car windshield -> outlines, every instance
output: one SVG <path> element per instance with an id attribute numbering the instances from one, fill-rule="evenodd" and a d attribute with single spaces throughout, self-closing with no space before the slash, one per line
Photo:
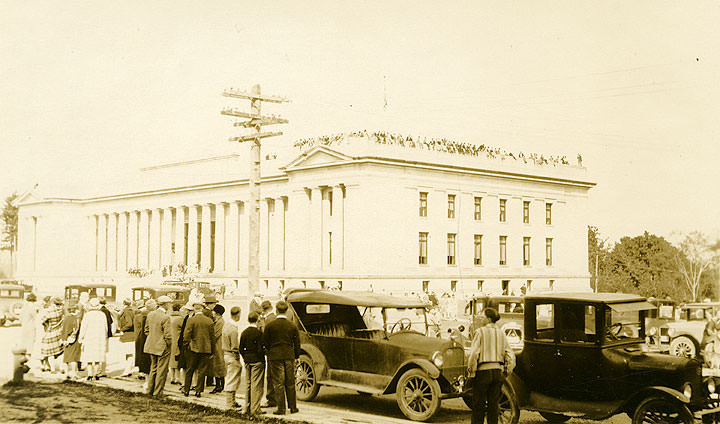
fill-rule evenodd
<path id="1" fill-rule="evenodd" d="M 640 337 L 640 330 L 641 326 L 640 311 L 618 311 L 610 309 L 606 312 L 605 331 L 605 339 L 610 342 L 623 340 L 636 339 Z"/>
<path id="2" fill-rule="evenodd" d="M 391 308 L 369 307 L 359 307 L 365 324 L 369 330 L 384 330 L 389 333 L 393 333 L 405 330 L 409 330 L 427 334 L 427 326 L 425 314 L 425 308 Z M 385 321 L 383 321 L 383 308 L 385 315 Z"/>

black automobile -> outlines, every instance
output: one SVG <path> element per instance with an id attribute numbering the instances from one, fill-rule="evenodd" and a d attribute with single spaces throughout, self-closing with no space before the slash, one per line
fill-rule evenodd
<path id="1" fill-rule="evenodd" d="M 466 365 L 463 347 L 453 341 L 427 336 L 428 323 L 426 313 L 427 304 L 413 298 L 392 296 L 367 292 L 335 292 L 320 290 L 296 289 L 286 292 L 286 299 L 291 308 L 289 318 L 297 323 L 300 333 L 302 354 L 298 363 L 296 385 L 298 398 L 305 401 L 314 399 L 322 385 L 334 386 L 357 391 L 363 394 L 394 394 L 401 411 L 411 420 L 424 421 L 431 418 L 438 410 L 442 399 L 462 396 L 465 387 Z"/>
<path id="2" fill-rule="evenodd" d="M 635 295 L 612 293 L 591 293 L 525 296 L 525 347 L 518 356 L 515 371 L 509 377 L 503 392 L 503 422 L 517 423 L 520 409 L 537 411 L 550 422 L 563 422 L 572 417 L 598 420 L 622 413 L 629 415 L 634 423 L 689 423 L 700 417 L 713 417 L 720 409 L 716 387 L 720 382 L 711 377 L 704 377 L 701 363 L 697 360 L 647 352 L 644 346 L 644 330 L 646 312 L 656 308 L 643 298 Z"/>

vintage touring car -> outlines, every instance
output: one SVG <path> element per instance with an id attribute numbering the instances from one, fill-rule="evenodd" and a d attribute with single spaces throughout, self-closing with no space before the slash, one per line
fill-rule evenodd
<path id="1" fill-rule="evenodd" d="M 504 332 L 513 350 L 518 351 L 523 349 L 523 334 L 524 304 L 523 297 L 519 296 L 496 296 L 484 295 L 474 297 L 467 303 L 466 310 L 470 314 L 469 334 L 472 336 L 477 328 L 481 319 L 484 315 L 483 310 L 489 307 L 496 309 L 500 315 L 500 319 L 497 324 Z"/>
<path id="2" fill-rule="evenodd" d="M 22 309 L 25 289 L 22 285 L 10 284 L 2 284 L 0 287 L 0 326 L 15 323 L 20 321 L 20 314 Z"/>
<path id="3" fill-rule="evenodd" d="M 291 307 L 290 319 L 296 322 L 300 331 L 302 354 L 298 362 L 296 383 L 298 399 L 309 401 L 316 397 L 321 386 L 333 386 L 355 390 L 364 394 L 395 394 L 400 410 L 410 419 L 420 421 L 430 419 L 438 410 L 442 399 L 462 396 L 465 385 L 466 366 L 464 348 L 453 341 L 426 336 L 428 325 L 426 311 L 428 305 L 414 298 L 398 297 L 367 292 L 333 292 L 321 290 L 296 289 L 286 292 L 286 299 Z"/>
<path id="4" fill-rule="evenodd" d="M 705 331 L 709 318 L 720 310 L 720 302 L 704 302 L 702 303 L 691 303 L 685 304 L 680 307 L 680 319 L 676 321 L 672 321 L 668 322 L 660 328 L 661 331 L 668 334 L 669 338 L 667 351 L 673 355 L 694 358 L 701 352 L 705 345 L 706 332 Z"/>

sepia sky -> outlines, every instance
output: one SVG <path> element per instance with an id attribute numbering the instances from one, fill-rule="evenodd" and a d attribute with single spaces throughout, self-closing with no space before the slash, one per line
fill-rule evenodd
<path id="1" fill-rule="evenodd" d="M 244 148 L 226 141 L 238 131 L 218 112 L 225 106 L 248 107 L 219 95 L 224 88 L 244 88 L 260 82 L 264 93 L 289 97 L 292 103 L 266 109 L 291 119 L 284 136 L 265 142 L 263 149 L 282 149 L 298 138 L 359 129 L 380 129 L 421 136 L 444 137 L 518 151 L 567 155 L 572 162 L 579 152 L 597 186 L 591 191 L 589 221 L 612 239 L 647 231 L 669 237 L 674 233 L 700 230 L 720 237 L 720 65 L 720 2 L 606 1 L 549 0 L 437 2 L 351 1 L 274 2 L 248 1 L 86 1 L 0 1 L 0 197 L 40 184 L 40 188 L 52 193 L 148 165 L 227 153 Z"/>

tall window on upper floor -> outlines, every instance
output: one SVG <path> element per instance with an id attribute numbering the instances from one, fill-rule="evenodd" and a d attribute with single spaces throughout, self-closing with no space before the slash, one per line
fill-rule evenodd
<path id="1" fill-rule="evenodd" d="M 447 247 L 448 251 L 447 256 L 447 265 L 456 265 L 456 234 L 452 233 L 447 233 Z"/>
<path id="2" fill-rule="evenodd" d="M 530 237 L 523 237 L 523 265 L 526 266 L 530 266 Z"/>
<path id="3" fill-rule="evenodd" d="M 551 238 L 546 238 L 546 248 L 545 246 L 546 252 L 546 266 L 552 266 L 553 259 L 552 256 L 552 247 L 553 239 Z"/>
<path id="4" fill-rule="evenodd" d="M 506 265 L 507 263 L 507 236 L 499 236 L 499 264 L 502 265 Z"/>
<path id="5" fill-rule="evenodd" d="M 428 232 L 419 232 L 419 264 L 427 264 L 428 258 Z"/>
<path id="6" fill-rule="evenodd" d="M 507 200 L 505 199 L 500 199 L 499 202 L 499 221 L 502 222 L 506 222 L 506 214 Z"/>
<path id="7" fill-rule="evenodd" d="M 475 234 L 474 237 L 474 264 L 477 265 L 482 265 L 482 235 Z"/>
<path id="8" fill-rule="evenodd" d="M 427 209 L 428 193 L 426 192 L 420 192 L 419 195 L 419 216 L 422 217 L 427 217 Z"/>
<path id="9" fill-rule="evenodd" d="M 448 195 L 448 218 L 450 219 L 454 219 L 455 217 L 455 200 L 456 196 L 454 195 Z"/>
<path id="10" fill-rule="evenodd" d="M 474 197 L 474 220 L 479 221 L 480 221 L 482 216 L 481 214 L 482 208 L 481 209 L 482 203 L 482 197 Z"/>
<path id="11" fill-rule="evenodd" d="M 546 225 L 551 225 L 552 223 L 552 204 L 550 203 L 546 203 L 545 207 L 546 217 Z"/>
<path id="12" fill-rule="evenodd" d="M 523 223 L 528 224 L 530 223 L 530 202 L 528 201 L 524 201 L 523 204 Z"/>

